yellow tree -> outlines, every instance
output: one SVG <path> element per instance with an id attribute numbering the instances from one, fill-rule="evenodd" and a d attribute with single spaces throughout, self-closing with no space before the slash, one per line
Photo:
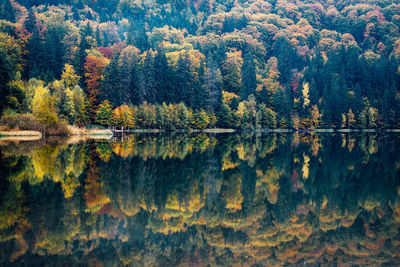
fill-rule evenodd
<path id="1" fill-rule="evenodd" d="M 43 123 L 49 126 L 58 124 L 58 119 L 54 106 L 54 100 L 52 96 L 50 95 L 49 90 L 41 85 L 36 88 L 36 89 L 34 97 L 32 103 L 32 109 L 33 113 L 38 120 Z"/>
<path id="2" fill-rule="evenodd" d="M 311 119 L 310 124 L 311 129 L 315 129 L 318 128 L 319 124 L 320 124 L 320 120 L 322 116 L 322 114 L 320 114 L 319 110 L 317 105 L 313 105 L 310 110 L 310 115 Z"/>
<path id="3" fill-rule="evenodd" d="M 78 85 L 80 77 L 76 74 L 74 69 L 72 65 L 66 64 L 65 64 L 63 72 L 61 76 L 61 79 L 66 87 L 69 88 L 73 88 Z"/>
<path id="4" fill-rule="evenodd" d="M 307 83 L 303 83 L 303 88 L 302 92 L 303 98 L 303 108 L 305 108 L 310 104 L 309 95 L 309 84 Z"/>
<path id="5" fill-rule="evenodd" d="M 354 125 L 356 121 L 355 118 L 355 116 L 351 109 L 350 108 L 347 114 L 347 124 L 349 129 L 351 129 Z"/>
<path id="6" fill-rule="evenodd" d="M 118 106 L 120 107 L 115 108 L 112 114 L 112 118 L 111 118 L 113 125 L 118 127 L 133 128 L 134 126 L 134 121 L 133 112 L 131 108 L 129 106 L 125 105 Z"/>
<path id="7" fill-rule="evenodd" d="M 268 59 L 268 64 L 271 65 L 268 70 L 267 78 L 264 80 L 262 85 L 261 86 L 260 84 L 256 90 L 257 97 L 261 100 L 260 101 L 270 106 L 272 106 L 273 102 L 273 98 L 276 91 L 279 90 L 283 90 L 283 89 L 279 81 L 279 77 L 280 73 L 277 68 L 277 58 L 273 57 L 269 60 Z"/>

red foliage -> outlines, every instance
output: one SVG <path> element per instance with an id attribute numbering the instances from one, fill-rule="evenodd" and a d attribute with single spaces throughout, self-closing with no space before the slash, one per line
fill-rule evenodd
<path id="1" fill-rule="evenodd" d="M 101 85 L 102 75 L 104 69 L 108 63 L 108 59 L 91 55 L 86 56 L 86 63 L 84 64 L 85 72 L 85 82 L 87 86 L 87 90 L 86 94 L 87 94 L 91 109 L 90 111 L 92 119 L 94 119 L 97 107 L 99 103 L 97 97 L 99 89 Z"/>
<path id="2" fill-rule="evenodd" d="M 111 48 L 107 47 L 98 47 L 97 50 L 105 57 L 109 59 L 113 56 L 114 52 Z"/>
<path id="3" fill-rule="evenodd" d="M 111 48 L 114 52 L 115 53 L 120 53 L 122 49 L 126 47 L 127 46 L 126 43 L 122 42 L 118 42 L 120 43 L 116 43 L 111 46 Z"/>
<path id="4" fill-rule="evenodd" d="M 296 97 L 298 96 L 299 83 L 300 75 L 301 77 L 300 73 L 296 72 L 292 75 L 292 76 L 290 84 L 290 87 L 294 93 L 295 98 Z"/>

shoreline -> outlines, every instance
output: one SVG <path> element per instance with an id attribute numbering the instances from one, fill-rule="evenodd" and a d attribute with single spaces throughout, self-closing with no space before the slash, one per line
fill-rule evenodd
<path id="1" fill-rule="evenodd" d="M 4 131 L 0 131 L 0 138 L 13 137 L 35 137 L 40 139 L 44 136 L 66 136 L 64 137 L 73 136 L 111 136 L 134 133 L 167 133 L 171 132 L 176 133 L 201 133 L 201 132 L 213 134 L 224 133 L 238 133 L 245 132 L 268 133 L 288 133 L 301 132 L 332 133 L 375 133 L 379 132 L 394 133 L 400 133 L 400 129 L 256 129 L 252 130 L 242 129 L 217 128 L 201 129 L 177 129 L 173 130 L 159 129 L 135 129 L 120 131 L 122 130 L 113 131 L 106 129 L 82 129 L 73 127 L 69 127 L 70 133 L 66 135 L 49 135 L 45 133 L 43 134 L 38 131 L 16 130 Z"/>

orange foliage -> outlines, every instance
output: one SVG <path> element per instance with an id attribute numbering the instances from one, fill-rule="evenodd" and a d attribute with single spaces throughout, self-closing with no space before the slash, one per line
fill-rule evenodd
<path id="1" fill-rule="evenodd" d="M 86 58 L 86 61 L 84 65 L 85 71 L 85 82 L 87 86 L 87 94 L 89 102 L 91 108 L 90 112 L 93 120 L 96 113 L 96 110 L 98 105 L 98 101 L 97 97 L 103 76 L 102 74 L 109 61 L 107 58 L 94 56 L 89 54 Z"/>

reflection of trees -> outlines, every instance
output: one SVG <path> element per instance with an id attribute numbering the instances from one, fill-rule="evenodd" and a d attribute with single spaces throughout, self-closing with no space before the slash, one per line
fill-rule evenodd
<path id="1" fill-rule="evenodd" d="M 65 262 L 87 264 L 100 262 L 106 265 L 128 264 L 137 265 L 233 265 L 249 266 L 253 264 L 270 265 L 335 262 L 346 264 L 399 264 L 400 227 L 400 199 L 398 139 L 367 134 L 338 134 L 334 135 L 298 133 L 294 136 L 286 134 L 207 135 L 203 134 L 164 136 L 138 134 L 110 143 L 104 141 L 88 145 L 41 146 L 39 150 L 16 156 L 7 153 L 1 167 L 7 170 L 3 175 L 8 183 L 0 189 L 8 194 L 2 195 L 0 205 L 0 232 L 2 242 L 15 242 L 12 259 L 20 261 L 25 260 L 26 251 L 41 255 L 56 254 Z M 36 169 L 40 165 L 41 178 L 29 178 L 28 172 Z M 8 262 L 11 254 L 6 256 L 0 242 L 0 252 Z M 75 183 L 68 183 L 68 177 L 76 177 Z"/>

